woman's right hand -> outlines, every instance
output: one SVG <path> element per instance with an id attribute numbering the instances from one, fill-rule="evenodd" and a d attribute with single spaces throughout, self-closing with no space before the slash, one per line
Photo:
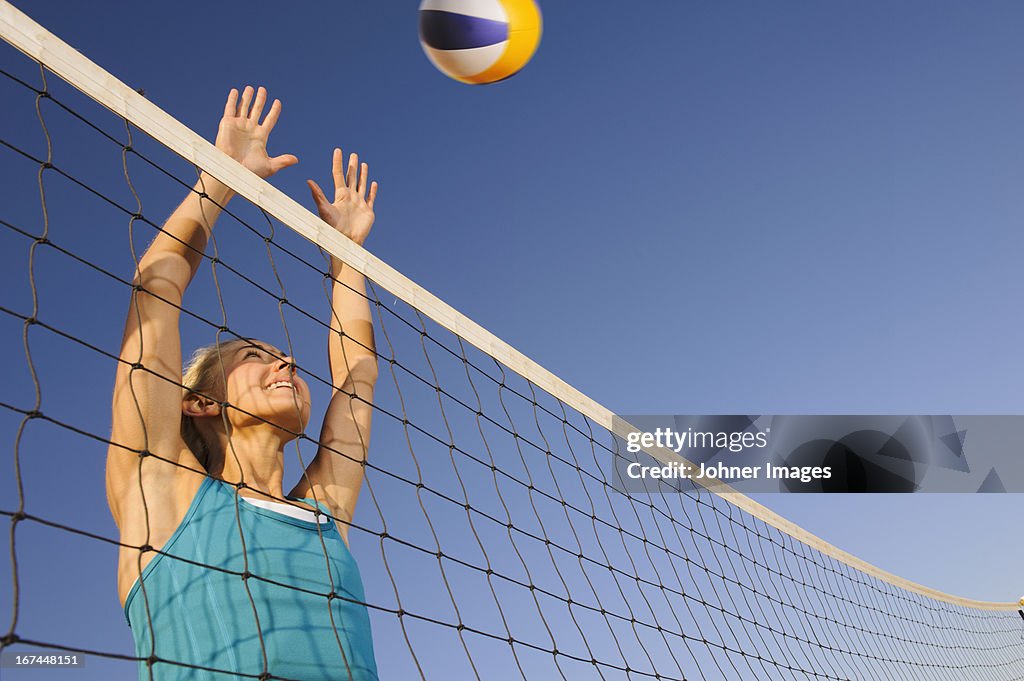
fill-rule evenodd
<path id="1" fill-rule="evenodd" d="M 267 96 L 265 88 L 260 87 L 255 92 L 250 85 L 242 91 L 240 104 L 238 89 L 232 89 L 228 96 L 216 139 L 216 147 L 262 178 L 267 178 L 284 168 L 296 164 L 299 160 L 293 155 L 287 154 L 269 158 L 267 151 L 267 140 L 279 117 L 281 110 L 281 101 L 275 99 L 264 120 L 260 122 Z"/>

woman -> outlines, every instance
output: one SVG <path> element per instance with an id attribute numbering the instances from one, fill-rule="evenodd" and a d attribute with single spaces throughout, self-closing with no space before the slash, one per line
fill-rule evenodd
<path id="1" fill-rule="evenodd" d="M 328 353 L 334 391 L 322 425 L 319 450 L 287 498 L 282 487 L 284 446 L 304 431 L 310 416 L 310 392 L 290 357 L 267 343 L 236 339 L 199 350 L 182 377 L 178 307 L 197 269 L 216 218 L 233 193 L 205 172 L 139 261 L 121 349 L 113 399 L 113 430 L 106 468 L 108 502 L 120 532 L 118 590 L 141 659 L 139 679 L 234 679 L 239 674 L 309 680 L 362 681 L 377 678 L 367 611 L 359 572 L 346 545 L 348 527 L 362 483 L 377 370 L 370 313 L 363 276 L 332 258 L 333 285 Z M 261 122 L 267 91 L 248 87 L 241 93 L 230 91 L 215 146 L 264 179 L 299 160 L 292 155 L 268 156 L 266 142 L 282 110 L 277 99 Z M 312 180 L 308 181 L 322 220 L 361 245 L 372 227 L 377 183 L 367 186 L 367 167 L 352 154 L 346 171 L 340 149 L 333 156 L 334 202 Z"/>

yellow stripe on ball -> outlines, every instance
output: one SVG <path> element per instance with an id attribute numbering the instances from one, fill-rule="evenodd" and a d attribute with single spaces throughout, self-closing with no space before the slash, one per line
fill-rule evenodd
<path id="1" fill-rule="evenodd" d="M 508 16 L 508 22 L 510 27 L 508 44 L 501 57 L 490 67 L 478 74 L 459 78 L 461 81 L 474 84 L 482 84 L 495 82 L 510 77 L 520 70 L 531 58 L 538 47 L 542 31 L 542 20 L 538 7 L 533 0 L 500 0 Z"/>

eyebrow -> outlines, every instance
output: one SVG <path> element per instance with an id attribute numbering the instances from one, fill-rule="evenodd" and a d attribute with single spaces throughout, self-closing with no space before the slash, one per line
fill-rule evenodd
<path id="1" fill-rule="evenodd" d="M 235 352 L 235 356 L 250 348 L 256 349 L 276 357 L 281 357 L 284 355 L 278 350 L 272 349 L 251 342 L 241 347 Z"/>

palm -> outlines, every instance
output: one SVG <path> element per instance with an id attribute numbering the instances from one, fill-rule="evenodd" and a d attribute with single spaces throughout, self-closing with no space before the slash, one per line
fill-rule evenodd
<path id="1" fill-rule="evenodd" d="M 368 166 L 364 162 L 360 168 L 356 153 L 350 156 L 347 172 L 344 167 L 341 149 L 335 149 L 333 161 L 333 173 L 335 185 L 334 201 L 329 201 L 324 193 L 314 181 L 308 181 L 321 218 L 348 238 L 361 245 L 365 242 L 374 222 L 374 204 L 378 187 L 376 182 L 367 184 Z"/>
<path id="2" fill-rule="evenodd" d="M 271 158 L 267 151 L 267 140 L 280 114 L 281 105 L 279 100 L 275 100 L 264 120 L 260 120 L 266 100 L 266 90 L 262 87 L 257 90 L 254 101 L 252 87 L 246 87 L 242 94 L 240 106 L 238 106 L 238 92 L 233 89 L 229 95 L 219 127 L 216 142 L 217 148 L 227 154 L 260 177 L 267 178 L 283 168 L 297 163 L 297 158 L 289 154 Z"/>

